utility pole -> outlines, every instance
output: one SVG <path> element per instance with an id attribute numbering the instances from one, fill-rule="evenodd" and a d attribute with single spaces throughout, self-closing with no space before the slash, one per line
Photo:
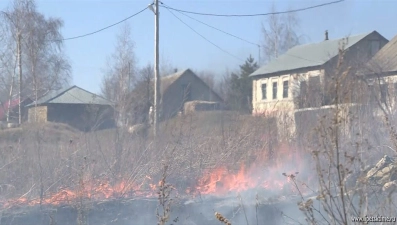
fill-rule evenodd
<path id="1" fill-rule="evenodd" d="M 19 93 L 18 97 L 19 105 L 19 124 L 20 126 L 22 122 L 21 107 L 21 99 L 22 81 L 22 60 L 21 41 L 21 33 L 18 33 L 17 49 L 18 53 L 17 52 L 18 57 L 18 61 L 19 77 Z"/>
<path id="2" fill-rule="evenodd" d="M 156 138 L 158 134 L 159 124 L 159 119 L 160 99 L 160 87 L 159 66 L 159 0 L 155 0 L 154 4 L 155 4 L 154 12 L 155 16 L 155 60 L 154 65 L 155 69 L 154 74 L 155 75 L 154 82 L 154 108 L 153 106 L 154 114 L 154 137 Z"/>

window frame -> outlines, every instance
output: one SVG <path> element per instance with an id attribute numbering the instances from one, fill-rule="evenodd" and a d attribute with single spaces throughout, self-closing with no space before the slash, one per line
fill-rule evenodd
<path id="1" fill-rule="evenodd" d="M 272 84 L 272 93 L 273 91 L 272 95 L 272 99 L 274 100 L 277 99 L 277 94 L 278 90 L 277 85 L 278 87 L 278 83 L 277 81 L 273 81 Z"/>
<path id="2" fill-rule="evenodd" d="M 267 100 L 267 83 L 262 83 L 261 86 L 262 100 Z"/>
<path id="3" fill-rule="evenodd" d="M 309 90 L 308 84 L 308 80 L 305 79 L 305 80 L 300 81 L 299 86 L 299 108 L 303 108 L 307 105 L 305 105 L 307 102 L 308 88 Z"/>
<path id="4" fill-rule="evenodd" d="M 283 97 L 284 99 L 289 97 L 289 82 L 288 80 L 284 80 L 283 83 Z"/>

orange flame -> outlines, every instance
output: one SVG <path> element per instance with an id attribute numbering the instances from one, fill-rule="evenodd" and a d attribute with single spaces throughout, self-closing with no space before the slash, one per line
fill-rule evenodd
<path id="1" fill-rule="evenodd" d="M 272 166 L 269 166 L 269 156 L 263 152 L 257 157 L 257 161 L 251 165 L 251 166 L 248 170 L 244 164 L 241 164 L 240 169 L 234 173 L 228 171 L 226 167 L 220 167 L 206 172 L 198 181 L 197 187 L 193 190 L 188 190 L 188 193 L 196 191 L 201 194 L 224 195 L 233 192 L 241 192 L 253 189 L 260 189 L 260 188 L 272 191 L 289 191 L 294 193 L 298 192 L 290 177 L 281 175 L 284 173 L 287 174 L 294 174 L 300 170 L 305 169 L 305 164 L 300 154 L 290 151 L 290 147 L 286 145 L 282 145 L 278 151 L 278 155 L 281 155 L 280 160 L 275 162 Z M 300 192 L 306 191 L 304 187 L 298 187 Z"/>
<path id="2" fill-rule="evenodd" d="M 199 179 L 198 184 L 195 190 L 201 194 L 224 195 L 233 192 L 240 192 L 247 191 L 251 189 L 257 189 L 261 188 L 274 191 L 281 190 L 290 183 L 290 179 L 282 176 L 279 170 L 268 171 L 268 173 L 264 168 L 262 173 L 257 171 L 261 171 L 254 165 L 250 170 L 246 170 L 243 164 L 240 169 L 237 173 L 229 173 L 227 169 L 223 167 L 216 169 Z"/>
<path id="3" fill-rule="evenodd" d="M 29 199 L 25 197 L 20 198 L 3 202 L 3 207 L 6 208 L 18 205 L 27 205 L 31 206 L 41 204 L 46 205 L 50 205 L 71 204 L 81 198 L 85 199 L 98 200 L 127 197 L 143 196 L 144 197 L 151 197 L 155 196 L 157 185 L 153 184 L 147 184 L 146 180 L 150 180 L 150 177 L 146 176 L 146 178 L 142 184 L 138 185 L 132 184 L 128 185 L 128 182 L 124 181 L 112 185 L 107 181 L 102 181 L 87 183 L 89 182 L 84 183 L 82 190 L 63 189 L 55 193 L 44 197 L 40 199 Z M 141 189 L 146 184 L 150 187 L 145 190 Z"/>
<path id="4" fill-rule="evenodd" d="M 305 163 L 300 155 L 295 152 L 290 151 L 289 146 L 282 146 L 278 150 L 278 154 L 284 156 L 270 166 L 269 161 L 272 161 L 266 152 L 262 152 L 247 170 L 246 164 L 242 163 L 238 171 L 234 172 L 224 166 L 206 171 L 203 176 L 199 178 L 195 187 L 186 189 L 186 193 L 191 194 L 218 195 L 222 196 L 234 192 L 242 192 L 254 189 L 262 189 L 273 191 L 297 191 L 290 177 L 281 174 L 283 173 L 290 174 L 294 174 L 305 168 Z M 83 182 L 82 190 L 73 190 L 69 188 L 62 189 L 56 193 L 44 197 L 40 199 L 29 199 L 25 197 L 8 201 L 3 203 L 3 207 L 7 208 L 18 205 L 26 205 L 49 204 L 53 205 L 66 204 L 72 204 L 81 198 L 95 200 L 129 197 L 157 197 L 156 192 L 160 183 L 154 184 L 151 177 L 146 176 L 140 184 L 133 184 L 124 180 L 113 185 L 108 181 Z"/>

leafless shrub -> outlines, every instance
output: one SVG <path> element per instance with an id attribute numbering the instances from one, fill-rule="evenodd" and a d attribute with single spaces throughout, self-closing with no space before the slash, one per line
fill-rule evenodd
<path id="1" fill-rule="evenodd" d="M 158 188 L 158 202 L 159 200 L 158 206 L 156 210 L 156 215 L 158 219 L 158 225 L 164 225 L 170 220 L 171 212 L 171 206 L 174 200 L 172 194 L 173 189 L 172 185 L 166 182 L 168 170 L 168 165 L 165 164 L 164 167 L 162 177 L 159 183 Z M 179 219 L 177 218 L 173 220 L 175 222 Z"/>
<path id="2" fill-rule="evenodd" d="M 309 131 L 299 138 L 307 140 L 300 143 L 312 152 L 318 183 L 318 195 L 316 199 L 302 199 L 299 207 L 305 214 L 308 224 L 350 224 L 352 217 L 364 217 L 370 214 L 389 214 L 395 200 L 381 192 L 377 186 L 372 184 L 367 173 L 373 164 L 383 156 L 385 152 L 378 152 L 376 146 L 393 144 L 392 151 L 388 150 L 389 154 L 395 155 L 393 124 L 387 121 L 390 114 L 386 102 L 379 101 L 377 92 L 368 89 L 367 80 L 357 76 L 357 66 L 345 60 L 344 43 L 341 43 L 338 60 L 335 69 L 329 75 L 325 93 L 328 97 L 329 106 L 316 108 L 318 115 L 312 114 L 302 121 L 296 121 L 300 123 L 307 123 L 311 120 L 315 121 L 310 125 L 306 124 L 305 129 Z M 389 130 L 389 135 L 380 135 L 381 139 L 373 133 L 378 132 L 383 132 Z M 378 109 L 383 113 L 384 123 L 381 122 Z M 321 206 L 315 206 L 314 201 L 320 202 Z M 371 130 L 363 128 L 371 126 Z M 370 101 L 375 96 L 375 102 Z"/>

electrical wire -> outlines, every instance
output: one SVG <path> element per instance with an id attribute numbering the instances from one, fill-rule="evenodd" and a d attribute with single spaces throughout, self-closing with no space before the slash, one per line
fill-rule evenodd
<path id="1" fill-rule="evenodd" d="M 177 12 L 193 20 L 218 31 L 230 36 L 231 36 L 245 42 L 256 46 L 260 48 L 265 47 L 261 45 L 260 45 L 237 36 L 229 33 L 220 29 L 203 22 L 186 14 L 182 12 Z M 285 53 L 283 53 L 292 57 L 293 57 L 308 61 L 313 61 L 309 59 L 304 58 L 297 56 Z M 167 6 L 166 4 L 162 3 L 163 4 L 166 6 Z M 318 61 L 314 61 L 315 62 L 317 62 Z"/>
<path id="2" fill-rule="evenodd" d="M 147 7 L 145 7 L 145 8 L 134 14 L 120 21 L 110 25 L 98 30 L 86 34 L 73 37 L 60 39 L 58 40 L 51 40 L 54 41 L 62 41 L 76 39 L 92 35 L 98 33 L 102 31 L 110 28 L 117 25 L 134 17 L 141 13 L 147 9 Z"/>
<path id="3" fill-rule="evenodd" d="M 216 30 L 225 34 L 233 37 L 250 44 L 255 46 L 260 47 L 260 45 L 247 40 L 232 34 L 215 27 L 203 22 L 188 15 L 182 12 L 178 12 L 181 14 L 204 25 Z"/>
<path id="4" fill-rule="evenodd" d="M 304 11 L 312 9 L 339 3 L 344 1 L 346 0 L 339 0 L 331 2 L 316 5 L 308 7 L 290 10 L 285 11 L 273 12 L 266 13 L 252 14 L 219 14 L 205 13 L 189 11 L 173 8 L 168 6 L 160 5 L 160 7 L 162 7 L 166 8 L 169 10 L 171 10 L 186 13 L 199 15 L 206 16 L 228 17 L 245 17 L 264 16 L 273 15 L 290 13 Z"/>
<path id="5" fill-rule="evenodd" d="M 176 15 L 169 9 L 167 8 L 168 11 L 182 23 L 198 35 L 205 40 L 223 52 L 233 57 L 238 60 L 242 61 L 246 61 L 236 56 L 225 50 L 211 41 L 207 38 L 202 35 L 196 31 L 196 30 L 186 23 Z"/>

